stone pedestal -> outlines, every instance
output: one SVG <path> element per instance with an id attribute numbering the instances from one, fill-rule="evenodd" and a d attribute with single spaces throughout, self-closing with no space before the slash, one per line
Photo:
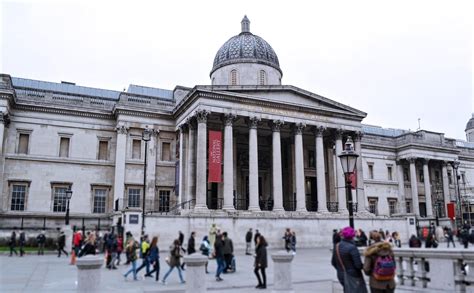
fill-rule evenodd
<path id="1" fill-rule="evenodd" d="M 293 293 L 292 282 L 292 272 L 291 263 L 295 255 L 285 252 L 287 251 L 278 251 L 280 252 L 272 253 L 271 257 L 274 263 L 274 287 L 272 292 L 279 293 L 285 292 L 286 293 Z"/>
<path id="2" fill-rule="evenodd" d="M 193 255 L 184 256 L 184 263 L 186 263 L 186 292 L 191 293 L 202 293 L 207 292 L 206 276 L 205 271 L 205 265 L 208 260 L 207 257 L 200 254 L 191 254 Z"/>
<path id="3" fill-rule="evenodd" d="M 104 261 L 103 257 L 92 255 L 87 255 L 77 259 L 76 264 L 78 269 L 77 280 L 77 292 L 99 292 L 100 283 L 101 277 L 101 268 Z"/>

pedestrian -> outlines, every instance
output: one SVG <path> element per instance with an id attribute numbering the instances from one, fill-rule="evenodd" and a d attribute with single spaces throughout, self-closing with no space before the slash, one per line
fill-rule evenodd
<path id="1" fill-rule="evenodd" d="M 297 254 L 296 253 L 296 235 L 295 231 L 292 231 L 291 234 L 290 243 L 290 247 L 293 255 Z"/>
<path id="2" fill-rule="evenodd" d="M 68 256 L 68 253 L 64 250 L 66 239 L 66 235 L 65 237 L 64 231 L 61 230 L 58 236 L 57 241 L 58 258 L 60 257 L 62 252 L 67 256 Z"/>
<path id="3" fill-rule="evenodd" d="M 333 234 L 332 239 L 333 247 L 335 247 L 335 245 L 341 241 L 340 231 L 337 229 L 333 229 Z"/>
<path id="4" fill-rule="evenodd" d="M 120 235 L 118 235 L 117 240 L 117 261 L 116 265 L 120 265 L 121 260 L 121 256 L 123 249 L 123 237 Z"/>
<path id="5" fill-rule="evenodd" d="M 461 236 L 460 234 L 461 241 L 465 249 L 467 249 L 469 244 L 469 230 L 464 228 L 461 231 Z"/>
<path id="6" fill-rule="evenodd" d="M 288 252 L 290 252 L 291 248 L 291 239 L 292 235 L 290 229 L 291 228 L 286 228 L 283 238 L 285 243 L 285 250 Z"/>
<path id="7" fill-rule="evenodd" d="M 363 278 L 361 257 L 359 252 L 353 241 L 355 234 L 355 230 L 350 227 L 344 227 L 341 232 L 341 241 L 334 248 L 331 262 L 333 267 L 337 270 L 337 278 L 344 289 L 344 293 L 366 293 L 367 289 Z"/>
<path id="8" fill-rule="evenodd" d="M 142 239 L 141 246 L 141 252 L 142 264 L 136 270 L 137 274 L 142 268 L 146 267 L 146 274 L 149 274 L 150 272 L 149 254 L 150 252 L 150 245 L 148 237 L 148 235 L 144 235 Z"/>
<path id="9" fill-rule="evenodd" d="M 450 243 L 452 243 L 454 248 L 455 248 L 455 244 L 454 237 L 452 230 L 449 228 L 445 230 L 445 237 L 447 240 L 447 247 L 449 248 Z"/>
<path id="10" fill-rule="evenodd" d="M 81 257 L 87 255 L 94 255 L 96 254 L 97 244 L 96 235 L 95 233 L 91 233 L 86 240 L 83 247 L 82 248 L 79 252 L 78 257 Z"/>
<path id="11" fill-rule="evenodd" d="M 180 232 L 179 230 L 178 241 L 179 239 L 181 250 L 182 248 L 183 253 L 186 253 L 186 250 L 184 248 L 184 235 L 181 230 Z M 184 272 L 185 268 L 185 265 L 184 260 L 181 264 L 181 268 Z"/>
<path id="12" fill-rule="evenodd" d="M 386 229 L 384 240 L 385 238 L 385 242 L 392 244 L 393 242 L 393 238 L 391 236 L 390 232 L 387 230 Z"/>
<path id="13" fill-rule="evenodd" d="M 46 239 L 45 232 L 44 230 L 39 234 L 38 234 L 36 238 L 38 247 L 38 255 L 44 255 L 44 250 Z"/>
<path id="14" fill-rule="evenodd" d="M 8 242 L 10 250 L 10 258 L 13 254 L 14 251 L 15 255 L 19 255 L 18 254 L 15 248 L 16 246 L 16 231 L 15 233 L 16 228 L 15 227 L 11 234 L 10 238 Z"/>
<path id="15" fill-rule="evenodd" d="M 135 281 L 138 280 L 137 276 L 136 265 L 136 261 L 138 257 L 136 251 L 139 247 L 139 245 L 133 237 L 131 233 L 125 249 L 129 258 L 129 261 L 132 265 L 130 269 L 124 275 L 125 280 L 129 274 L 133 272 L 133 277 Z"/>
<path id="16" fill-rule="evenodd" d="M 422 244 L 421 240 L 415 235 L 414 234 L 410 237 L 409 242 L 409 247 L 412 248 L 421 248 Z"/>
<path id="17" fill-rule="evenodd" d="M 217 227 L 215 223 L 213 223 L 209 231 L 209 235 L 208 239 L 211 246 L 212 247 L 214 247 L 214 245 L 217 233 Z"/>
<path id="18" fill-rule="evenodd" d="M 195 231 L 191 232 L 190 238 L 188 240 L 187 249 L 188 255 L 190 255 L 196 252 L 195 245 Z"/>
<path id="19" fill-rule="evenodd" d="M 392 237 L 394 242 L 395 247 L 401 248 L 401 242 L 399 233 L 395 231 L 395 232 L 392 233 Z"/>
<path id="20" fill-rule="evenodd" d="M 254 244 L 255 246 L 257 242 L 257 238 L 261 235 L 258 229 L 257 228 L 254 236 Z"/>
<path id="21" fill-rule="evenodd" d="M 266 289 L 266 275 L 265 271 L 267 267 L 268 264 L 267 259 L 267 243 L 265 239 L 261 234 L 257 239 L 257 244 L 255 250 L 255 254 L 256 254 L 254 266 L 254 272 L 257 278 L 258 282 L 257 286 L 255 287 L 258 289 Z"/>
<path id="22" fill-rule="evenodd" d="M 182 249 L 180 245 L 179 239 L 175 239 L 173 243 L 170 247 L 169 266 L 170 267 L 168 271 L 164 276 L 164 277 L 161 281 L 162 284 L 166 285 L 166 280 L 169 275 L 173 270 L 175 267 L 178 271 L 178 272 L 181 284 L 185 284 L 185 280 L 183 279 L 182 272 L 180 264 L 180 259 L 182 256 L 181 251 L 182 253 Z"/>
<path id="23" fill-rule="evenodd" d="M 26 244 L 26 236 L 24 231 L 22 230 L 24 229 L 20 229 L 19 242 L 20 257 L 22 257 L 25 253 L 24 248 Z"/>
<path id="24" fill-rule="evenodd" d="M 233 244 L 232 240 L 228 237 L 228 233 L 224 232 L 223 234 L 224 244 L 223 250 L 225 265 L 224 273 L 233 272 L 232 262 L 233 256 Z"/>
<path id="25" fill-rule="evenodd" d="M 107 253 L 110 257 L 110 261 L 108 265 L 107 266 L 108 269 L 117 269 L 116 265 L 117 259 L 118 243 L 116 233 L 115 235 L 112 231 L 108 236 L 106 245 Z"/>
<path id="26" fill-rule="evenodd" d="M 149 263 L 153 266 L 153 270 L 149 273 L 144 275 L 146 276 L 144 277 L 153 277 L 151 274 L 156 273 L 155 277 L 155 281 L 158 281 L 159 279 L 160 268 L 159 255 L 158 241 L 158 237 L 154 236 L 151 242 L 150 246 Z"/>
<path id="27" fill-rule="evenodd" d="M 246 244 L 246 255 L 252 255 L 251 250 L 252 235 L 253 236 L 252 228 L 249 228 L 249 229 L 246 234 L 245 238 Z"/>
<path id="28" fill-rule="evenodd" d="M 73 234 L 73 249 L 75 253 L 76 257 L 78 255 L 81 249 L 83 242 L 82 231 L 79 230 Z"/>
<path id="29" fill-rule="evenodd" d="M 133 237 L 132 233 L 129 231 L 127 231 L 126 234 L 125 242 L 127 246 L 128 244 L 130 239 L 134 238 Z M 128 251 L 129 250 L 125 249 L 126 257 L 126 263 L 125 263 L 126 265 L 130 264 L 131 260 L 130 259 L 130 255 L 129 257 Z"/>
<path id="30" fill-rule="evenodd" d="M 223 281 L 223 280 L 220 276 L 223 271 L 224 271 L 225 267 L 224 254 L 223 252 L 224 248 L 223 236 L 222 234 L 218 234 L 217 233 L 216 238 L 214 245 L 214 249 L 213 253 L 216 260 L 217 266 L 216 273 L 215 278 L 216 276 L 216 281 Z"/>
<path id="31" fill-rule="evenodd" d="M 429 233 L 425 242 L 425 248 L 437 248 L 438 246 L 438 242 L 435 235 L 430 233 Z"/>
<path id="32" fill-rule="evenodd" d="M 395 290 L 395 286 L 396 264 L 394 254 L 391 246 L 389 243 L 380 241 L 373 244 L 367 248 L 364 254 L 365 258 L 363 268 L 364 272 L 369 278 L 369 285 L 371 292 L 382 293 L 393 293 Z"/>
<path id="33" fill-rule="evenodd" d="M 208 257 L 208 259 L 211 251 L 211 247 L 207 235 L 205 235 L 202 240 L 200 247 L 201 254 Z M 208 274 L 208 261 L 206 261 L 205 268 L 205 273 Z"/>

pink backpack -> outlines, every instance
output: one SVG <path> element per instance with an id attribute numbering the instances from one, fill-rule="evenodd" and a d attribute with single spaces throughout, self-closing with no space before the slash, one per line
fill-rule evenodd
<path id="1" fill-rule="evenodd" d="M 390 280 L 394 278 L 396 274 L 396 263 L 394 259 L 391 255 L 381 256 L 380 255 L 376 257 L 375 263 L 372 275 L 376 280 L 381 281 L 386 281 Z"/>

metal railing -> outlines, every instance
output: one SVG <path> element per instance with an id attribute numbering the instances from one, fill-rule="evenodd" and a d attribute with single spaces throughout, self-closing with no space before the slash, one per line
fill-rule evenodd
<path id="1" fill-rule="evenodd" d="M 318 208 L 318 201 L 312 200 L 306 200 L 306 205 L 307 211 L 309 211 L 316 212 Z"/>
<path id="2" fill-rule="evenodd" d="M 327 208 L 329 212 L 338 212 L 338 202 L 327 202 Z"/>
<path id="3" fill-rule="evenodd" d="M 267 200 L 260 200 L 259 202 L 259 206 L 262 211 L 272 211 L 273 209 L 274 203 L 275 202 L 271 199 Z"/>
<path id="4" fill-rule="evenodd" d="M 223 205 L 223 198 L 211 198 L 207 200 L 207 203 L 208 209 L 215 210 L 222 209 Z"/>
<path id="5" fill-rule="evenodd" d="M 179 215 L 181 211 L 181 210 L 194 208 L 195 204 L 195 199 L 194 199 L 183 202 L 182 202 L 173 206 L 168 209 L 162 210 L 156 210 L 148 211 L 147 214 L 152 214 L 171 215 Z"/>
<path id="6" fill-rule="evenodd" d="M 238 210 L 248 210 L 249 205 L 249 201 L 247 199 L 243 198 L 234 198 L 233 203 L 235 209 Z"/>

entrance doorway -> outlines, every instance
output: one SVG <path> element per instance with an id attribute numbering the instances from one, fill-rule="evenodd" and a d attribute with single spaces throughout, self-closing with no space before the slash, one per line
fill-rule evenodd
<path id="1" fill-rule="evenodd" d="M 218 197 L 218 183 L 208 183 L 207 198 L 207 205 L 209 209 L 218 209 L 222 208 L 222 203 L 220 199 Z"/>
<path id="2" fill-rule="evenodd" d="M 317 211 L 318 204 L 317 199 L 317 186 L 316 177 L 306 177 L 305 180 L 306 200 L 306 206 L 308 211 Z"/>

